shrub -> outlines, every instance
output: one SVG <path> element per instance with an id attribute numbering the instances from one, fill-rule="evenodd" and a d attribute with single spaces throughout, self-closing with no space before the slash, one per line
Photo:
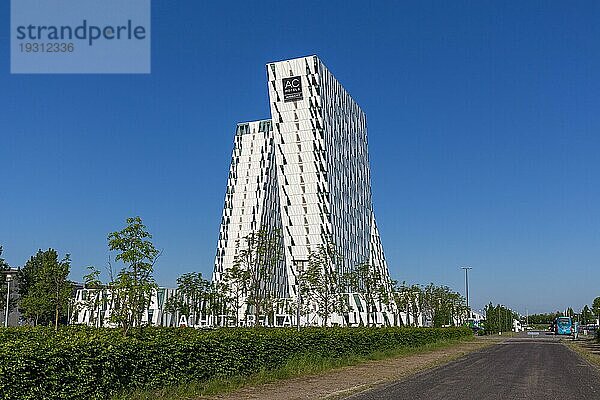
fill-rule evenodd
<path id="1" fill-rule="evenodd" d="M 469 328 L 308 328 L 298 332 L 293 329 L 224 329 L 205 331 L 188 328 L 148 328 L 124 338 L 119 330 L 78 327 L 67 327 L 56 332 L 46 328 L 16 328 L 0 329 L 0 399 L 106 399 L 119 392 L 142 388 L 153 388 L 232 375 L 248 375 L 263 369 L 277 368 L 293 357 L 313 354 L 325 357 L 338 357 L 350 355 L 366 355 L 375 351 L 418 346 L 442 340 L 456 339 L 472 335 Z"/>

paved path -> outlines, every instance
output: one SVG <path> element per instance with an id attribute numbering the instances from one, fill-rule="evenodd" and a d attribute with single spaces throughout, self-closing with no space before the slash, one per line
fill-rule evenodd
<path id="1" fill-rule="evenodd" d="M 560 339 L 542 333 L 538 336 L 523 335 L 473 353 L 461 359 L 436 369 L 421 373 L 408 379 L 385 385 L 350 397 L 353 400 L 389 399 L 431 400 L 489 400 L 493 399 L 512 400 L 553 400 L 557 399 L 592 400 L 600 400 L 600 375 L 597 370 L 575 353 L 562 344 Z"/>

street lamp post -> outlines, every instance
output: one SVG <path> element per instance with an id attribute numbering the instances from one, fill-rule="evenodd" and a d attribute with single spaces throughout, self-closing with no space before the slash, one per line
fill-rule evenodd
<path id="1" fill-rule="evenodd" d="M 469 294 L 468 275 L 468 271 L 472 269 L 472 267 L 468 266 L 463 266 L 461 267 L 465 272 L 465 283 L 466 301 L 466 305 L 468 313 L 468 317 L 467 320 L 471 318 L 471 314 L 469 304 Z"/>
<path id="2" fill-rule="evenodd" d="M 12 279 L 12 275 L 11 274 L 7 274 L 6 276 L 7 288 L 6 302 L 5 313 L 5 322 L 3 326 L 8 327 L 9 308 L 10 294 L 10 283 Z"/>

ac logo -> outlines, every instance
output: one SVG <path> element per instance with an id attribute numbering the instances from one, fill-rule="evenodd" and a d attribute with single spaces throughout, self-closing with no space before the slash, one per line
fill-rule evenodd
<path id="1" fill-rule="evenodd" d="M 301 76 L 294 76 L 296 77 L 283 78 L 283 86 L 284 102 L 297 101 L 303 99 L 302 85 Z"/>

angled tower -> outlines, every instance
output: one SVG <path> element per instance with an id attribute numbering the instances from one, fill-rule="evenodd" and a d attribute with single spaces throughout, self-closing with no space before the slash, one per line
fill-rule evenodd
<path id="1" fill-rule="evenodd" d="M 262 226 L 278 227 L 282 234 L 283 259 L 278 267 L 275 279 L 276 291 L 280 298 L 296 299 L 298 293 L 297 272 L 308 260 L 309 248 L 315 249 L 330 238 L 336 243 L 343 261 L 339 267 L 342 273 L 347 272 L 360 263 L 368 262 L 379 271 L 385 282 L 389 284 L 389 274 L 373 212 L 370 179 L 366 117 L 363 111 L 316 55 L 266 64 L 271 116 L 271 120 L 238 124 L 235 140 L 215 263 L 213 279 L 220 280 L 223 272 L 232 266 L 236 251 L 236 242 Z M 346 317 L 346 323 L 363 319 L 358 311 L 354 316 Z M 355 303 L 357 311 L 363 308 Z"/>

